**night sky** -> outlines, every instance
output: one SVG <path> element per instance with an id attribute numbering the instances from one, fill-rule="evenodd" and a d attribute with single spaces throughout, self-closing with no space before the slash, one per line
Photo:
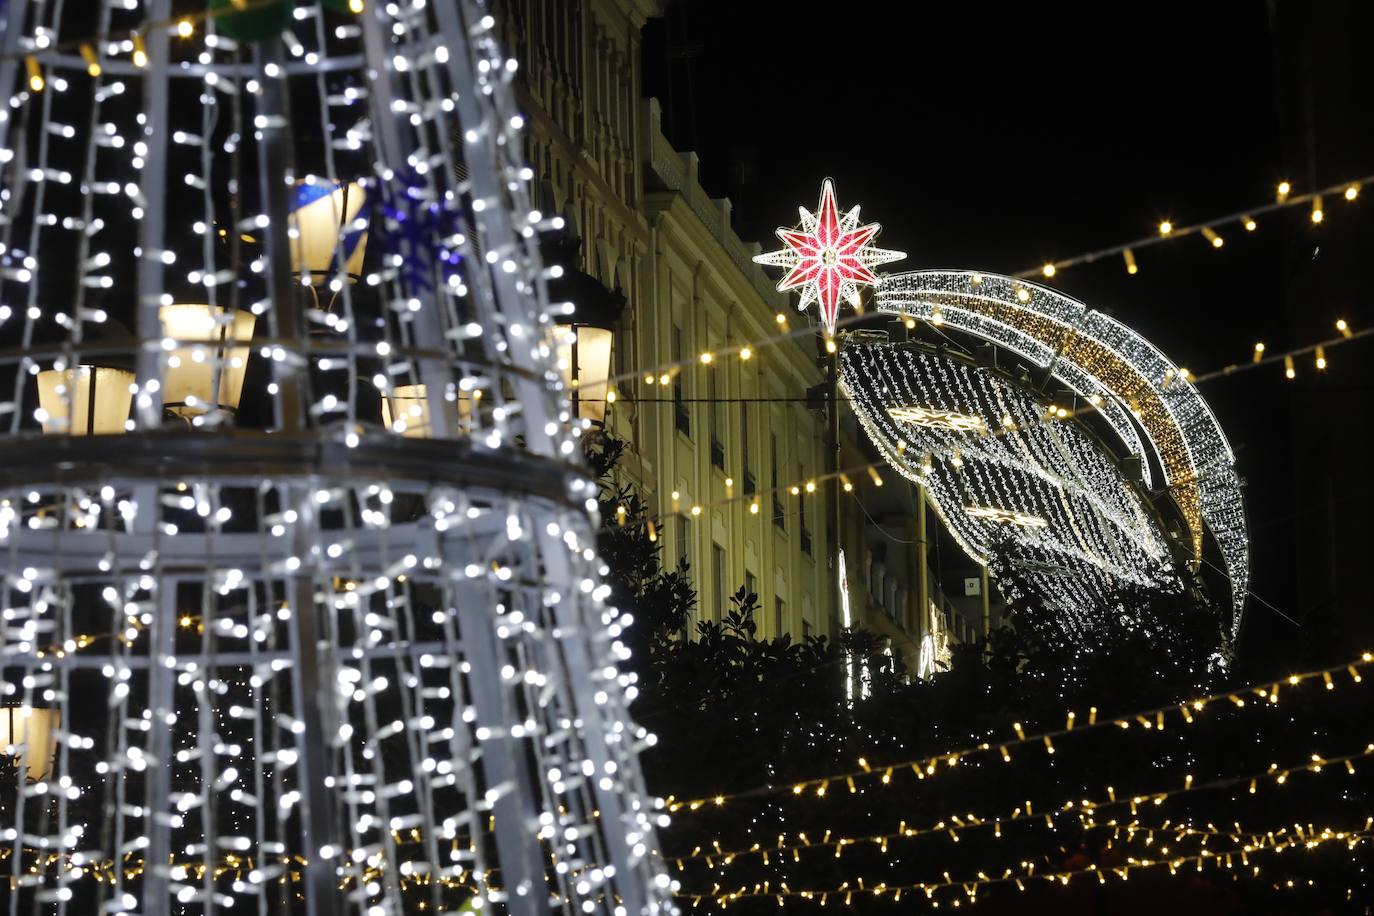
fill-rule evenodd
<path id="1" fill-rule="evenodd" d="M 646 31 L 645 90 L 665 103 L 665 129 L 677 148 L 697 150 L 707 191 L 733 199 L 737 233 L 770 247 L 775 226 L 794 223 L 798 204 L 814 208 L 822 177 L 835 179 L 840 206 L 863 205 L 864 218 L 884 224 L 878 244 L 907 251 L 908 259 L 887 269 L 971 268 L 1008 273 L 1152 234 L 1161 218 L 1183 225 L 1272 201 L 1276 184 L 1286 177 L 1298 193 L 1374 172 L 1369 112 L 1371 65 L 1340 69 L 1369 33 L 1369 12 L 1355 5 L 1242 2 L 1134 4 L 1071 3 L 839 4 L 825 7 L 771 2 L 678 1 Z M 1354 204 L 1328 199 L 1325 224 L 1315 228 L 1304 209 L 1269 216 L 1252 235 L 1235 225 L 1218 229 L 1227 244 L 1218 251 L 1197 235 L 1138 252 L 1140 274 L 1128 276 L 1119 257 L 1061 272 L 1049 284 L 1124 321 L 1196 374 L 1247 361 L 1257 339 L 1275 351 L 1332 337 L 1337 317 L 1366 328 L 1374 314 L 1355 267 L 1374 239 L 1367 194 Z M 1341 575 L 1313 584 L 1297 559 L 1303 518 L 1358 555 L 1370 553 L 1363 527 L 1340 515 L 1351 449 L 1369 438 L 1322 440 L 1337 458 L 1323 466 L 1328 504 L 1315 504 L 1300 485 L 1314 405 L 1347 404 L 1366 419 L 1374 344 L 1357 342 L 1331 352 L 1331 371 L 1317 379 L 1308 356 L 1294 384 L 1273 367 L 1201 386 L 1238 454 L 1252 532 L 1255 574 L 1241 654 L 1294 662 L 1337 632 L 1369 633 L 1363 621 L 1338 619 L 1355 598 Z"/>

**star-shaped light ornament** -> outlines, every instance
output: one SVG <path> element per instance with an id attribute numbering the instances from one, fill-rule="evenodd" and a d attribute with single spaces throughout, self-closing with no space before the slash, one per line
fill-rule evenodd
<path id="1" fill-rule="evenodd" d="M 869 246 L 882 227 L 877 223 L 859 225 L 859 206 L 841 215 L 836 204 L 832 180 L 824 179 L 817 211 L 813 214 L 800 207 L 801 228 L 778 228 L 777 235 L 788 247 L 756 256 L 752 260 L 762 265 L 788 268 L 788 272 L 776 287 L 781 292 L 800 287 L 799 310 L 814 302 L 819 303 L 820 318 L 828 334 L 834 334 L 840 301 L 858 304 L 860 285 L 874 285 L 879 279 L 871 268 L 906 257 L 906 253 Z"/>

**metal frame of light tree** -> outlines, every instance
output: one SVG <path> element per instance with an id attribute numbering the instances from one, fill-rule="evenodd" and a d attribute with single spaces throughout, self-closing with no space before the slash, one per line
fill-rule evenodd
<path id="1" fill-rule="evenodd" d="M 1046 419 L 1045 401 L 995 371 L 969 366 L 916 344 L 878 343 L 850 335 L 841 349 L 842 381 L 855 412 L 872 441 L 900 473 L 925 487 L 933 506 L 962 548 L 981 563 L 1009 564 L 1019 575 L 1001 576 L 1005 590 L 1020 579 L 1063 618 L 1070 633 L 1084 634 L 1090 627 L 1083 610 L 1106 607 L 1115 592 L 1132 587 L 1170 591 L 1180 587 L 1159 522 L 1117 468 L 1111 456 L 1077 424 Z"/>
<path id="2" fill-rule="evenodd" d="M 1141 458 L 1147 484 L 1152 482 L 1149 455 L 1155 455 L 1166 486 L 1183 514 L 1194 564 L 1202 557 L 1203 523 L 1211 530 L 1224 561 L 1232 590 L 1231 636 L 1239 634 L 1249 577 L 1248 538 L 1239 480 L 1234 469 L 1234 455 L 1216 419 L 1183 371 L 1143 338 L 1120 323 L 1060 293 L 1028 281 L 972 271 L 932 270 L 882 276 L 875 295 L 876 309 L 954 328 L 1018 354 L 1093 405 L 1115 432 L 1130 453 Z M 1151 450 L 1143 448 L 1140 431 Z"/>
<path id="3" fill-rule="evenodd" d="M 201 911 L 403 912 L 403 881 L 438 913 L 477 898 L 514 912 L 666 913 L 670 881 L 652 852 L 655 813 L 634 754 L 652 736 L 629 723 L 619 615 L 605 604 L 593 548 L 596 484 L 568 461 L 581 430 L 561 395 L 535 235 L 546 223 L 527 200 L 511 75 L 480 2 L 369 4 L 361 15 L 286 5 L 290 20 L 252 41 L 230 33 L 264 11 L 227 9 L 173 35 L 170 0 L 99 7 L 96 44 L 68 53 L 93 24 L 56 4 L 9 3 L 0 62 L 0 186 L 8 218 L 0 230 L 0 378 L 11 380 L 0 447 L 0 686 L 4 702 L 62 710 L 53 780 L 21 786 L 6 830 L 13 905 L 43 913 Z M 323 277 L 292 264 L 296 135 L 318 114 L 320 180 L 366 190 L 376 259 L 355 289 L 341 245 Z M 126 432 L 104 436 L 62 431 L 34 397 L 31 375 L 117 363 L 134 370 Z M 169 335 L 164 311 L 190 288 L 214 319 L 214 332 L 190 339 Z M 423 438 L 378 423 L 380 401 L 402 387 L 423 399 Z M 186 365 L 208 366 L 210 401 L 164 409 L 170 381 Z M 248 372 L 245 398 L 270 402 L 271 416 L 256 427 L 237 421 L 222 378 Z M 103 331 L 119 308 L 135 334 L 126 340 Z M 74 414 L 75 392 L 60 384 L 59 426 Z M 328 285 L 329 309 L 306 288 Z M 361 228 L 339 216 L 340 239 Z M 137 277 L 120 291 L 118 269 Z"/>

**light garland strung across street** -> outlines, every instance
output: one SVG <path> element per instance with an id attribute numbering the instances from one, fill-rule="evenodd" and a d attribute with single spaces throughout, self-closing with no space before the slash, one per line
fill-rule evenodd
<path id="1" fill-rule="evenodd" d="M 1181 796 L 1244 785 L 1250 794 L 1257 794 L 1261 784 L 1284 785 L 1291 776 L 1300 773 L 1344 772 L 1352 776 L 1356 771 L 1354 762 L 1374 755 L 1374 742 L 1359 751 L 1333 756 L 1312 754 L 1304 761 L 1281 767 L 1276 762 L 1262 770 L 1198 781 L 1190 775 L 1185 776 L 1183 785 L 1149 791 L 1118 794 L 1114 786 L 1106 786 L 1098 799 L 1072 798 L 1058 805 L 1036 804 L 1029 799 L 1005 815 L 982 816 L 967 812 L 955 812 L 924 826 L 909 826 L 904 818 L 893 830 L 869 834 L 847 834 L 837 829 L 821 831 L 819 840 L 811 840 L 805 832 L 777 834 L 766 844 L 758 842 L 742 848 L 724 850 L 718 840 L 685 856 L 671 857 L 680 870 L 686 862 L 702 861 L 706 866 L 728 865 L 744 857 L 773 857 L 783 862 L 804 850 L 833 850 L 832 857 L 841 858 L 844 848 L 874 843 L 886 850 L 888 843 L 933 836 L 947 836 L 956 841 L 963 831 L 992 829 L 995 838 L 1001 839 L 1004 827 L 1035 824 L 1056 829 L 1056 816 L 1072 816 L 1078 813 L 1127 808 L 1133 817 L 1141 810 Z"/>
<path id="2" fill-rule="evenodd" d="M 1159 224 L 1155 234 L 1129 242 L 1062 259 L 1047 262 L 1039 267 L 1011 275 L 1018 278 L 1044 277 L 1052 278 L 1061 270 L 1082 264 L 1089 264 L 1110 257 L 1121 256 L 1127 273 L 1133 275 L 1139 270 L 1135 254 L 1138 250 L 1192 235 L 1202 235 L 1212 248 L 1223 248 L 1226 239 L 1215 230 L 1232 225 L 1240 227 L 1247 233 L 1254 232 L 1260 223 L 1255 219 L 1280 210 L 1310 205 L 1310 219 L 1313 224 L 1324 224 L 1326 214 L 1323 201 L 1339 198 L 1351 203 L 1358 198 L 1364 186 L 1374 181 L 1374 174 L 1334 184 L 1309 193 L 1293 195 L 1290 182 L 1284 181 L 1277 186 L 1274 201 L 1193 224 L 1180 225 L 1166 219 Z"/>
<path id="3" fill-rule="evenodd" d="M 1312 356 L 1315 370 L 1320 373 L 1328 368 L 1327 352 L 1348 343 L 1369 338 L 1374 335 L 1374 327 L 1354 331 L 1345 319 L 1339 319 L 1334 323 L 1339 336 L 1315 343 L 1272 354 L 1263 342 L 1256 342 L 1250 362 L 1231 365 L 1198 375 L 1187 374 L 1187 379 L 1194 385 L 1258 369 L 1281 364 L 1285 367 L 1285 375 L 1291 381 L 1297 377 L 1296 359 Z"/>
<path id="4" fill-rule="evenodd" d="M 698 368 L 709 371 L 720 366 L 722 360 L 733 357 L 745 362 L 752 360 L 763 350 L 785 342 L 814 336 L 815 328 L 807 326 L 743 343 L 729 344 L 701 352 L 697 357 L 672 361 L 641 369 L 613 374 L 607 380 L 608 384 L 639 381 L 648 386 L 668 386 L 675 376 L 685 369 Z M 1343 318 L 1335 323 L 1341 336 L 1273 353 L 1262 343 L 1258 343 L 1250 363 L 1234 364 L 1197 375 L 1184 368 L 1177 369 L 1179 377 L 1195 385 L 1207 381 L 1281 363 L 1288 363 L 1297 358 L 1314 355 L 1319 348 L 1324 350 L 1374 335 L 1374 327 L 1354 332 Z M 872 313 L 850 315 L 837 320 L 837 329 L 872 321 Z M 623 396 L 612 387 L 608 392 L 606 404 L 614 404 Z M 732 398 L 715 400 L 718 402 L 766 401 L 761 399 Z M 909 329 L 916 328 L 916 318 L 908 317 L 903 320 Z M 710 399 L 693 398 L 684 399 L 684 403 L 699 403 Z M 675 403 L 674 398 L 654 399 L 653 403 Z M 944 323 L 942 319 L 928 323 L 938 328 Z M 626 401 L 632 403 L 650 401 L 626 397 Z M 780 324 L 786 323 L 786 317 L 779 312 Z"/>
<path id="5" fill-rule="evenodd" d="M 1129 453 L 1140 460 L 1148 485 L 1150 457 L 1157 458 L 1168 488 L 1184 519 L 1192 556 L 1201 556 L 1204 521 L 1216 540 L 1232 585 L 1231 639 L 1238 635 L 1249 576 L 1248 540 L 1233 452 L 1212 413 L 1183 372 L 1147 341 L 1117 321 L 1051 289 L 1027 281 L 978 272 L 936 270 L 884 276 L 876 293 L 877 310 L 953 328 L 1018 355 L 1097 407 Z M 1142 428 L 1151 451 L 1147 455 L 1135 431 L 1135 422 Z M 845 379 L 851 391 L 863 380 Z"/>
<path id="6" fill-rule="evenodd" d="M 1258 348 L 1259 358 L 1249 363 L 1228 365 L 1222 368 L 1197 374 L 1185 369 L 1179 369 L 1179 377 L 1195 385 L 1280 363 L 1290 363 L 1294 357 L 1314 354 L 1319 350 L 1331 350 L 1343 344 L 1374 337 L 1374 327 L 1353 332 L 1343 319 L 1336 324 L 1342 335 L 1316 344 L 1311 344 L 1276 353 L 1269 353 L 1261 343 Z M 1099 413 L 1102 406 L 1088 401 L 1081 405 L 1068 407 L 1059 405 L 1037 421 L 1042 423 L 1061 422 Z M 756 496 L 787 492 L 793 495 L 815 492 L 815 488 L 806 486 L 830 479 L 837 473 L 808 476 L 766 490 L 756 491 Z M 713 352 L 717 357 L 749 349 L 752 353 L 771 344 L 793 339 L 799 334 L 791 333 L 747 345 L 738 345 Z M 696 509 L 704 510 L 736 503 L 747 497 L 731 495 L 723 499 L 692 504 L 684 508 L 673 508 L 672 514 L 689 515 Z M 837 475 L 852 486 L 849 476 L 866 472 L 870 474 L 889 465 L 888 460 L 883 459 L 846 468 Z M 684 403 L 771 403 L 773 399 L 759 398 L 707 399 L 684 399 Z M 987 430 L 988 435 L 1003 435 L 1015 427 L 998 427 Z M 647 402 L 666 404 L 677 403 L 673 398 L 663 398 Z M 622 398 L 629 403 L 645 403 L 646 399 Z M 1148 483 L 1150 468 L 1142 464 L 1142 472 Z M 727 478 L 727 488 L 733 489 L 733 478 Z M 970 423 L 981 424 L 981 418 L 970 418 Z M 791 402 L 801 402 L 806 399 L 782 399 Z M 858 315 L 840 322 L 859 320 Z M 937 454 L 952 456 L 953 450 Z M 874 479 L 875 484 L 881 486 L 881 477 Z"/>
<path id="7" fill-rule="evenodd" d="M 1085 835 L 1095 831 L 1110 829 L 1114 833 L 1105 846 L 1109 851 L 1125 834 L 1124 843 L 1135 843 L 1138 836 L 1146 847 L 1154 845 L 1157 834 L 1176 844 L 1190 838 L 1199 839 L 1202 847 L 1217 837 L 1240 845 L 1242 864 L 1248 866 L 1250 854 L 1267 850 L 1281 851 L 1299 843 L 1309 850 L 1322 842 L 1337 841 L 1346 843 L 1349 849 L 1374 837 L 1370 830 L 1374 823 L 1374 817 L 1367 817 L 1362 828 L 1348 829 L 1297 824 L 1263 831 L 1246 830 L 1237 822 L 1231 831 L 1210 825 L 1200 828 L 1188 823 L 1166 821 L 1158 825 L 1142 824 L 1137 817 L 1123 823 L 1115 819 L 1099 823 L 1088 814 L 1079 812 L 1079 825 Z M 800 849 L 825 849 L 824 844 L 809 847 L 763 850 L 764 864 L 773 861 L 801 863 Z M 1053 869 L 1045 870 L 1032 861 L 1022 861 L 1019 877 L 1026 880 L 1055 873 Z M 889 837 L 871 839 L 885 855 L 889 848 Z M 1160 855 L 1175 859 L 1179 856 L 1161 843 Z M 922 889 L 929 892 L 941 886 L 954 886 L 950 884 L 926 883 Z M 1019 873 L 1009 867 L 1001 873 L 1004 880 Z M 676 867 L 683 871 L 683 860 L 675 860 Z M 979 870 L 979 878 L 987 879 L 986 870 Z M 719 876 L 715 879 L 717 892 L 720 886 Z M 840 844 L 834 857 L 840 858 Z M 689 892 L 681 896 L 700 897 Z"/>
<path id="8" fill-rule="evenodd" d="M 860 474 L 866 474 L 880 487 L 883 481 L 877 472 L 890 464 L 886 458 L 846 468 L 842 471 L 804 477 L 747 496 L 730 493 L 723 499 L 700 501 L 687 504 L 676 501 L 666 514 L 688 516 L 747 500 L 751 501 L 751 511 L 761 511 L 761 503 L 756 510 L 754 504 L 762 497 L 772 493 L 798 495 L 809 495 L 818 491 L 815 485 L 838 475 L 848 493 Z M 1352 332 L 1344 320 L 1337 323 L 1342 332 L 1341 336 L 1316 344 L 1307 345 L 1288 351 L 1266 355 L 1250 363 L 1230 365 L 1196 375 L 1186 369 L 1179 369 L 1179 377 L 1195 385 L 1278 363 L 1291 364 L 1293 357 L 1312 354 L 1319 350 L 1333 349 L 1342 344 L 1374 337 L 1374 327 Z M 1060 423 L 1102 412 L 1104 404 L 1087 400 L 1082 405 L 1070 406 L 1057 405 L 1036 422 L 1042 423 Z M 999 425 L 986 431 L 989 436 L 1005 435 L 1016 428 Z M 946 450 L 930 452 L 928 456 L 952 458 L 958 449 L 952 447 Z M 770 338 L 752 347 L 759 347 L 794 338 L 794 333 L 777 338 Z M 1148 483 L 1151 472 L 1148 464 L 1142 463 L 1141 472 Z M 733 478 L 726 477 L 727 492 L 734 489 Z M 731 399 L 740 402 L 746 401 L 765 403 L 768 399 Z M 753 348 L 745 345 L 732 348 L 730 352 Z M 676 403 L 671 399 L 660 399 L 653 403 Z M 697 398 L 688 402 L 702 402 L 708 399 Z M 1129 433 L 1133 429 L 1127 424 L 1122 424 Z M 1113 423 L 1120 422 L 1125 417 L 1118 417 Z M 634 404 L 637 399 L 625 399 Z"/>
<path id="9" fill-rule="evenodd" d="M 1238 859 L 1257 877 L 1261 868 L 1249 862 L 1249 856 L 1265 853 L 1282 853 L 1290 849 L 1309 851 L 1328 843 L 1344 843 L 1352 847 L 1369 839 L 1365 834 L 1354 838 L 1347 834 L 1321 835 L 1311 840 L 1296 838 L 1257 848 L 1240 846 L 1219 850 L 1204 849 L 1189 855 L 1172 857 L 1129 859 L 1123 864 L 1092 864 L 1081 868 L 1030 874 L 1017 874 L 1010 869 L 999 876 L 980 875 L 970 879 L 947 878 L 939 881 L 894 884 L 881 880 L 865 882 L 861 877 L 834 888 L 820 889 L 792 888 L 784 882 L 773 888 L 764 885 L 744 886 L 728 891 L 718 886 L 709 894 L 678 894 L 680 899 L 689 900 L 694 909 L 705 902 L 723 910 L 733 903 L 752 898 L 776 899 L 780 907 L 785 907 L 788 899 L 801 899 L 815 902 L 824 908 L 831 900 L 849 907 L 858 898 L 877 900 L 887 899 L 897 905 L 905 894 L 922 894 L 937 907 L 934 895 L 941 890 L 962 890 L 963 897 L 956 896 L 952 902 L 956 907 L 963 898 L 974 904 L 979 888 L 1012 883 L 1022 892 L 1035 880 L 1067 886 L 1073 878 L 1092 876 L 1105 885 L 1109 874 L 1127 881 L 1132 872 L 1167 867 L 1173 875 L 1189 865 L 1201 872 L 1205 863 L 1230 869 Z"/>
<path id="10" fill-rule="evenodd" d="M 841 384 L 869 438 L 901 474 L 925 488 L 933 506 L 962 548 L 977 561 L 990 567 L 1011 599 L 1022 582 L 1040 596 L 1040 606 L 1062 618 L 1070 632 L 1088 639 L 1092 623 L 1081 617 L 1081 608 L 1105 608 L 1123 587 L 1176 590 L 1178 583 L 1163 530 L 1141 495 L 1130 487 L 1111 456 L 1077 424 L 1056 422 L 1047 413 L 1043 396 L 1005 376 L 969 366 L 918 345 L 879 343 L 851 334 L 841 350 Z M 966 418 L 960 425 L 909 419 L 911 408 Z M 979 434 L 995 427 L 998 436 Z"/>
<path id="11" fill-rule="evenodd" d="M 607 916 L 646 916 L 670 911 L 671 878 L 651 851 L 664 817 L 644 788 L 635 753 L 653 738 L 627 718 L 634 678 L 618 669 L 627 653 L 594 550 L 596 483 L 569 463 L 582 433 L 562 395 L 537 234 L 555 224 L 531 207 L 512 81 L 518 66 L 494 43 L 494 21 L 477 1 L 295 4 L 252 0 L 169 22 L 167 0 L 93 4 L 90 18 L 31 0 L 8 0 L 0 46 L 0 190 L 8 217 L 0 227 L 0 641 L 6 661 L 0 691 L 6 705 L 51 710 L 58 723 L 52 779 L 20 785 L 0 831 L 12 863 L 11 912 L 288 911 L 497 908 L 516 916 L 539 916 L 552 906 Z M 226 851 L 261 865 L 244 875 L 221 870 Z M 135 858 L 147 865 L 102 873 L 86 866 Z M 501 888 L 465 885 L 470 875 L 500 872 Z M 72 39 L 72 28 L 95 28 L 99 41 Z M 419 830 L 424 843 L 398 842 L 398 832 Z M 424 879 L 423 901 L 401 896 Z"/>
<path id="12" fill-rule="evenodd" d="M 1276 680 L 1256 682 L 1227 691 L 1113 716 L 1101 716 L 1094 705 L 1080 718 L 1078 711 L 1068 710 L 1063 728 L 1028 732 L 1019 721 L 1012 724 L 1007 738 L 917 758 L 885 763 L 871 763 L 862 758 L 855 769 L 780 784 L 683 800 L 670 796 L 665 800 L 669 813 L 679 814 L 720 807 L 731 801 L 780 794 L 823 796 L 832 784 L 859 785 L 874 779 L 886 787 L 896 775 L 909 771 L 921 779 L 931 778 L 968 757 L 998 753 L 1006 763 L 1012 759 L 1011 751 L 1027 745 L 1052 750 L 1054 739 L 1112 728 L 1127 729 L 1134 723 L 1144 728 L 1164 730 L 1168 721 L 1178 716 L 1185 725 L 1193 725 L 1197 715 L 1214 703 L 1228 703 L 1240 707 L 1253 698 L 1277 705 L 1284 687 L 1297 687 L 1320 680 L 1328 692 L 1334 692 L 1341 679 L 1348 678 L 1353 683 L 1362 683 L 1361 671 L 1374 665 L 1374 653 L 1366 652 L 1344 664 L 1292 674 Z"/>

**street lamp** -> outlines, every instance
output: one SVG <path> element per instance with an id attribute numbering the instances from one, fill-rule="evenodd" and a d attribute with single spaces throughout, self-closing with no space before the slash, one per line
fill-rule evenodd
<path id="1" fill-rule="evenodd" d="M 249 312 L 208 305 L 179 305 L 161 306 L 159 313 L 166 354 L 163 384 L 164 408 L 188 421 L 217 409 L 238 410 L 256 317 Z"/>
<path id="2" fill-rule="evenodd" d="M 544 240 L 542 248 L 546 263 L 561 265 L 561 272 L 547 284 L 550 303 L 567 303 L 572 309 L 557 318 L 558 328 L 554 341 L 556 361 L 571 396 L 574 417 L 604 426 L 607 404 L 613 396 L 609 384 L 614 343 L 614 330 L 626 303 L 625 296 L 586 273 L 568 266 L 577 263 L 580 242 L 569 234 Z"/>
<path id="3" fill-rule="evenodd" d="M 80 436 L 96 434 L 115 434 L 124 432 L 131 404 L 134 374 L 121 369 L 83 365 L 70 369 L 52 369 L 39 372 L 37 377 L 39 401 L 43 414 L 41 420 L 44 433 Z"/>
<path id="4" fill-rule="evenodd" d="M 358 182 L 336 183 L 312 176 L 300 182 L 296 187 L 289 223 L 290 251 L 293 271 L 311 286 L 327 285 L 336 272 L 336 251 L 342 258 L 344 271 L 353 282 L 361 273 L 367 237 L 367 219 L 360 214 L 368 198 L 365 189 Z"/>
<path id="5" fill-rule="evenodd" d="M 35 782 L 48 779 L 52 776 L 57 734 L 60 724 L 60 710 L 22 706 L 0 706 L 0 752 L 13 759 L 18 766 L 26 770 L 28 781 Z"/>
<path id="6" fill-rule="evenodd" d="M 604 426 L 614 337 L 612 329 L 586 324 L 560 325 L 560 337 L 556 348 L 557 362 L 572 398 L 574 416 Z"/>

